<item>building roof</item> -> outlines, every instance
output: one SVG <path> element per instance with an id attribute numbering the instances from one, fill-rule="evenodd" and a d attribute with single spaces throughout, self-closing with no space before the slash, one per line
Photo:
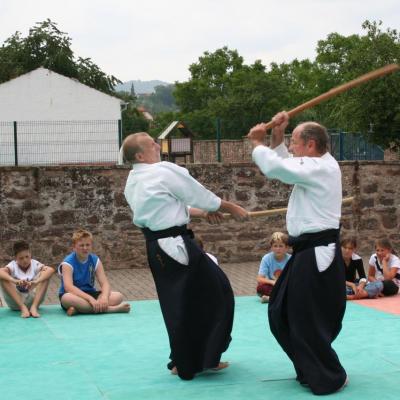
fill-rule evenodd
<path id="1" fill-rule="evenodd" d="M 93 90 L 99 94 L 109 97 L 118 102 L 122 105 L 124 103 L 122 100 L 115 96 L 108 94 L 84 84 L 75 78 L 72 78 L 58 73 L 43 67 L 40 67 L 36 69 L 21 75 L 8 81 L 0 83 L 0 90 L 3 86 L 12 84 L 18 80 L 23 79 L 28 76 L 31 75 L 31 76 L 47 74 L 52 74 L 62 79 L 68 79 L 76 84 L 89 90 Z"/>
<path id="2" fill-rule="evenodd" d="M 173 121 L 158 137 L 159 140 L 166 139 L 175 128 L 176 128 L 186 137 L 192 137 L 194 136 L 191 130 L 187 127 L 185 123 L 181 121 Z"/>

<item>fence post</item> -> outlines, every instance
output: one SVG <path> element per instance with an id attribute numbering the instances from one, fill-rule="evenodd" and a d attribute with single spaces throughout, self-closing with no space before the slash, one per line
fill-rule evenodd
<path id="1" fill-rule="evenodd" d="M 118 121 L 118 133 L 119 149 L 120 149 L 122 145 L 122 121 L 120 118 Z"/>
<path id="2" fill-rule="evenodd" d="M 13 121 L 14 133 L 14 154 L 15 166 L 18 166 L 18 152 L 17 135 L 17 121 Z"/>
<path id="3" fill-rule="evenodd" d="M 341 131 L 339 134 L 339 160 L 344 160 L 344 133 Z"/>
<path id="4" fill-rule="evenodd" d="M 221 162 L 221 122 L 220 118 L 217 118 L 216 122 L 217 124 L 217 145 L 217 162 Z"/>

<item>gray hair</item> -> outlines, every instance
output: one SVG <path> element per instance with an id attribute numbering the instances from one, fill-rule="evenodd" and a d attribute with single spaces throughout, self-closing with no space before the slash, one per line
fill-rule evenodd
<path id="1" fill-rule="evenodd" d="M 329 136 L 326 128 L 318 123 L 312 122 L 307 122 L 302 124 L 302 129 L 299 136 L 303 139 L 306 144 L 310 139 L 315 140 L 316 146 L 316 150 L 321 154 L 326 153 L 329 149 Z"/>

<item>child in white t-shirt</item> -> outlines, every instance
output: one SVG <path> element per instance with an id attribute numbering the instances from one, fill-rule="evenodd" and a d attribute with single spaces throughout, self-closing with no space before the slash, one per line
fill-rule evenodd
<path id="1" fill-rule="evenodd" d="M 393 252 L 393 247 L 388 239 L 380 239 L 375 241 L 375 252 L 369 259 L 368 282 L 361 282 L 359 285 L 359 293 L 356 298 L 374 298 L 382 296 L 390 296 L 398 293 L 400 285 L 400 260 Z"/>
<path id="2" fill-rule="evenodd" d="M 375 242 L 375 253 L 370 257 L 369 263 L 368 282 L 380 281 L 384 282 L 388 281 L 392 282 L 396 285 L 392 285 L 390 291 L 385 285 L 382 292 L 385 296 L 397 294 L 400 286 L 400 259 L 394 254 L 392 245 L 388 239 L 380 239 Z"/>
<path id="3" fill-rule="evenodd" d="M 32 259 L 29 244 L 24 241 L 19 241 L 14 244 L 13 249 L 15 259 L 4 267 L 0 269 L 0 282 L 4 295 L 4 299 L 10 309 L 21 312 L 21 317 L 26 318 L 31 316 L 36 318 L 40 317 L 38 309 L 45 297 L 51 275 L 55 272 L 53 268 L 46 266 L 34 259 Z"/>

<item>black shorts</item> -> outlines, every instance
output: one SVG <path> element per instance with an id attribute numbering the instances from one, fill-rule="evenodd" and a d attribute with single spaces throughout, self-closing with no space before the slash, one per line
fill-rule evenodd
<path id="1" fill-rule="evenodd" d="M 84 292 L 87 294 L 91 296 L 95 299 L 97 300 L 97 299 L 102 292 L 100 291 L 95 291 L 93 292 Z M 62 296 L 66 293 L 62 293 L 64 294 L 59 294 L 59 296 L 60 304 L 63 309 L 63 310 L 67 311 L 67 310 L 63 305 L 61 302 L 61 300 Z"/>

